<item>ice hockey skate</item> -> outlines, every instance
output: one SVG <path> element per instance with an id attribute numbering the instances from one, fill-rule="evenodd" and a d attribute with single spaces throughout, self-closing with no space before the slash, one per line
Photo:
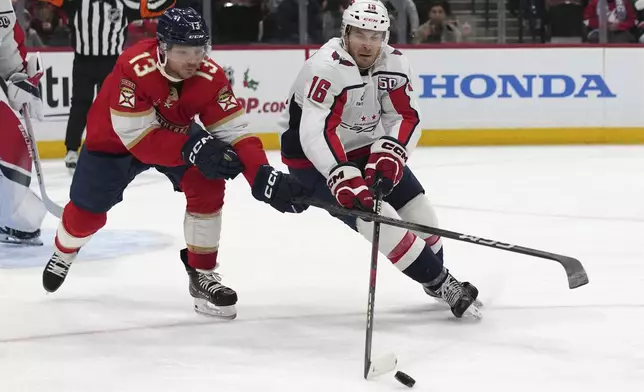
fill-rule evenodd
<path id="1" fill-rule="evenodd" d="M 235 307 L 237 300 L 237 295 L 234 290 L 221 284 L 221 276 L 213 270 L 202 270 L 193 268 L 188 265 L 187 249 L 182 249 L 179 254 L 189 276 L 189 290 L 190 294 L 194 299 L 194 309 L 196 313 L 207 316 L 225 319 L 232 319 L 236 318 L 237 314 Z"/>
<path id="2" fill-rule="evenodd" d="M 36 246 L 42 246 L 43 243 L 40 237 L 41 231 L 37 230 L 33 232 L 27 232 L 21 231 L 7 227 L 0 227 L 0 243 L 12 244 L 13 245 Z"/>
<path id="3" fill-rule="evenodd" d="M 464 317 L 469 318 L 480 319 L 482 314 L 480 309 L 483 305 L 481 301 L 477 299 L 478 295 L 478 290 L 474 285 L 469 282 L 465 282 L 461 283 L 457 280 L 448 272 L 445 280 L 438 289 L 434 290 L 426 286 L 423 286 L 425 293 L 439 301 L 438 302 L 447 304 L 450 308 L 455 317 L 460 318 Z"/>
<path id="4" fill-rule="evenodd" d="M 78 253 L 79 252 L 69 253 L 64 253 L 56 249 L 46 266 L 43 272 L 43 286 L 47 292 L 55 292 L 63 283 L 68 273 L 72 263 L 75 259 Z"/>

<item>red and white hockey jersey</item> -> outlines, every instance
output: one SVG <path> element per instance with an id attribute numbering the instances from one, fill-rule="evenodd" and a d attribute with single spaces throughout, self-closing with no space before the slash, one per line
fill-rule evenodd
<path id="1" fill-rule="evenodd" d="M 113 70 L 105 80 L 99 93 L 88 114 L 86 145 L 87 150 L 118 154 L 130 153 L 140 161 L 148 164 L 166 166 L 179 166 L 185 164 L 181 156 L 182 147 L 188 139 L 188 128 L 197 116 L 209 131 L 225 142 L 232 144 L 246 168 L 243 174 L 251 184 L 259 167 L 268 162 L 261 141 L 249 132 L 246 122 L 242 118 L 244 110 L 235 97 L 222 68 L 209 58 L 203 61 L 196 75 L 177 84 L 172 83 L 162 75 L 157 66 L 157 39 L 148 39 L 140 42 L 125 51 L 119 58 Z"/>
<path id="2" fill-rule="evenodd" d="M 0 226 L 8 226 L 15 229 L 31 232 L 37 230 L 40 226 L 46 213 L 44 206 L 38 198 L 30 189 L 32 161 L 21 130 L 22 124 L 8 103 L 4 92 L 0 90 L 0 214 Z M 0 77 L 7 79 L 16 72 L 24 72 L 26 67 L 26 53 L 24 45 L 24 34 L 17 22 L 11 0 L 0 0 Z"/>
<path id="3" fill-rule="evenodd" d="M 0 0 L 0 77 L 6 79 L 16 72 L 24 71 L 26 66 L 25 59 L 26 53 L 24 45 L 24 34 L 17 23 L 16 16 L 14 12 L 11 0 Z"/>
<path id="4" fill-rule="evenodd" d="M 291 89 L 288 109 L 285 113 L 280 124 L 282 160 L 290 167 L 300 168 L 313 166 L 326 177 L 336 164 L 370 153 L 368 148 L 375 140 L 387 135 L 398 139 L 411 154 L 420 136 L 420 114 L 411 84 L 412 74 L 408 60 L 401 52 L 389 46 L 385 47 L 377 62 L 363 76 L 351 56 L 343 49 L 340 38 L 332 38 L 304 64 Z"/>

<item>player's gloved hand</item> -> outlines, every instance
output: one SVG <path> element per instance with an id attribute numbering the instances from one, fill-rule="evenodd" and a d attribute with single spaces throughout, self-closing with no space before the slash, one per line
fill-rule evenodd
<path id="1" fill-rule="evenodd" d="M 365 168 L 365 181 L 368 186 L 375 190 L 376 188 L 381 191 L 383 196 L 387 196 L 400 181 L 403 175 L 403 171 L 407 158 L 406 148 L 398 142 L 395 138 L 384 136 L 371 145 L 371 153 Z"/>
<path id="2" fill-rule="evenodd" d="M 222 141 L 203 130 L 201 130 L 192 135 L 182 148 L 182 157 L 186 164 L 190 164 L 195 165 L 202 174 L 209 179 L 233 179 L 244 170 L 244 166 L 239 157 L 231 145 Z"/>
<path id="3" fill-rule="evenodd" d="M 338 165 L 331 170 L 327 184 L 335 197 L 339 204 L 346 208 L 355 208 L 367 211 L 372 212 L 374 208 L 374 198 L 365 181 L 359 168 L 354 164 L 350 162 L 346 162 Z"/>
<path id="4" fill-rule="evenodd" d="M 291 175 L 278 171 L 269 165 L 262 165 L 259 169 L 254 180 L 252 188 L 252 194 L 254 198 L 267 203 L 280 212 L 300 213 L 307 209 L 308 205 L 296 201 L 295 199 L 307 196 L 307 193 L 303 186 L 294 178 Z"/>
<path id="5" fill-rule="evenodd" d="M 35 118 L 41 121 L 44 120 L 42 99 L 38 87 L 39 81 L 42 76 L 42 72 L 30 77 L 23 73 L 15 73 L 9 77 L 6 83 L 7 87 L 7 97 L 10 105 L 14 110 L 19 111 L 23 110 L 23 105 L 27 104 L 28 110 L 28 114 L 31 118 Z"/>

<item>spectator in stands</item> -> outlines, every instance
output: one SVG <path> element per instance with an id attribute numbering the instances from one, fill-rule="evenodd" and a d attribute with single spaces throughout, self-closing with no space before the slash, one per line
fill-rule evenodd
<path id="1" fill-rule="evenodd" d="M 390 12 L 390 21 L 391 25 L 390 32 L 390 42 L 395 43 L 408 43 L 413 41 L 413 33 L 419 29 L 419 14 L 416 5 L 413 0 L 383 0 L 384 4 Z"/>
<path id="2" fill-rule="evenodd" d="M 550 30 L 551 42 L 556 42 L 563 37 L 569 38 L 576 37 L 580 43 L 583 33 L 583 19 L 584 9 L 582 4 L 582 0 L 547 0 L 546 4 L 547 12 L 547 17 Z"/>
<path id="3" fill-rule="evenodd" d="M 23 12 L 25 21 L 25 25 L 27 26 L 25 30 L 25 45 L 28 47 L 40 47 L 45 46 L 39 36 L 35 29 L 34 30 L 31 26 L 32 19 L 29 11 L 25 9 Z"/>
<path id="4" fill-rule="evenodd" d="M 608 6 L 607 26 L 608 30 L 608 42 L 613 43 L 630 43 L 634 41 L 634 37 L 630 31 L 635 25 L 635 11 L 633 6 L 629 0 L 607 0 Z M 590 0 L 584 12 L 584 23 L 590 29 L 587 38 L 588 42 L 594 43 L 599 42 L 599 0 Z"/>
<path id="5" fill-rule="evenodd" d="M 296 44 L 300 43 L 299 24 L 299 7 L 298 0 L 281 0 L 273 11 L 270 4 L 264 9 L 267 11 L 261 23 L 261 41 L 268 43 L 281 43 Z M 305 38 L 306 43 L 323 44 L 322 32 L 323 30 L 322 23 L 322 0 L 309 0 L 307 11 L 307 35 Z"/>
<path id="6" fill-rule="evenodd" d="M 636 11 L 636 26 L 634 30 L 634 35 L 639 43 L 644 43 L 644 0 L 638 0 L 634 2 L 634 7 Z"/>
<path id="7" fill-rule="evenodd" d="M 430 5 L 428 13 L 429 20 L 420 26 L 415 32 L 413 42 L 417 44 L 422 43 L 439 43 L 450 42 L 454 43 L 462 41 L 462 34 L 458 27 L 456 22 L 451 18 L 452 16 L 450 4 L 445 0 L 435 0 Z"/>
<path id="8" fill-rule="evenodd" d="M 149 19 L 142 19 L 136 20 L 132 22 L 128 25 L 128 30 L 127 39 L 125 47 L 128 47 L 143 39 L 156 37 L 157 21 L 156 17 Z"/>
<path id="9" fill-rule="evenodd" d="M 342 16 L 345 9 L 348 5 L 348 0 L 324 0 L 322 4 L 324 10 L 322 16 L 322 31 L 323 41 L 326 42 L 334 37 L 339 37 L 341 33 Z"/>
<path id="10" fill-rule="evenodd" d="M 42 2 L 38 2 L 34 7 L 35 10 L 33 18 L 30 25 L 38 34 L 45 46 L 69 46 L 69 29 L 66 25 L 66 19 L 62 13 L 55 7 L 51 4 Z"/>

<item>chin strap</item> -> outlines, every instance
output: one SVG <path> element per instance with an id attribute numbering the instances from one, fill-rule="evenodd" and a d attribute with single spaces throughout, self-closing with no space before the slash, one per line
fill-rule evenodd
<path id="1" fill-rule="evenodd" d="M 162 50 L 159 46 L 157 49 L 157 67 L 163 76 L 165 77 L 172 82 L 175 83 L 181 82 L 184 79 L 174 77 L 168 74 L 165 69 L 167 62 L 167 55 L 163 54 L 163 60 L 161 59 L 162 57 L 162 53 L 161 55 Z"/>

